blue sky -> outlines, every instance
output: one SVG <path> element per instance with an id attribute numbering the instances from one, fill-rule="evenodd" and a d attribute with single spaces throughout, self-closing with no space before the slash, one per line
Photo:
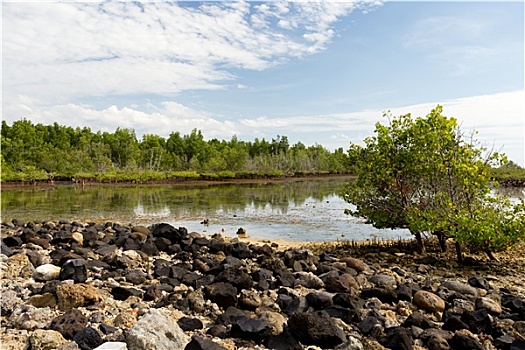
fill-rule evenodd
<path id="1" fill-rule="evenodd" d="M 286 135 L 292 143 L 320 144 L 330 149 L 343 148 L 372 134 L 376 122 L 384 122 L 382 111 L 391 110 L 394 115 L 409 113 L 422 117 L 438 104 L 444 105 L 444 115 L 457 117 L 465 131 L 479 130 L 478 139 L 487 146 L 503 150 L 513 160 L 524 165 L 525 111 L 524 73 L 524 2 L 382 2 L 376 1 L 326 2 L 150 2 L 2 2 L 2 118 L 9 122 L 25 117 L 35 122 L 90 127 L 94 130 L 113 131 L 118 127 L 133 128 L 139 137 L 149 132 L 166 137 L 173 131 L 188 133 L 195 128 L 200 129 L 206 138 L 230 139 L 235 133 L 242 141 Z"/>

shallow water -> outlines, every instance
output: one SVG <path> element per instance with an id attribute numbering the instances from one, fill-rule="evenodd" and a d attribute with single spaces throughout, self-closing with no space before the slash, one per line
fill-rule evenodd
<path id="1" fill-rule="evenodd" d="M 344 213 L 345 208 L 352 208 L 339 195 L 347 179 L 337 178 L 279 182 L 259 184 L 226 184 L 206 186 L 177 186 L 89 187 L 83 190 L 77 186 L 57 186 L 53 189 L 2 190 L 1 207 L 2 220 L 9 220 L 16 218 L 22 220 L 58 220 L 62 219 L 100 222 L 115 221 L 125 224 L 132 223 L 149 224 L 167 222 L 177 227 L 182 226 L 189 230 L 208 234 L 219 233 L 233 238 L 240 227 L 244 228 L 250 237 L 260 239 L 279 239 L 295 241 L 328 241 L 354 239 L 360 240 L 411 237 L 406 230 L 377 230 L 358 219 Z M 201 224 L 205 219 L 209 220 L 207 225 Z"/>

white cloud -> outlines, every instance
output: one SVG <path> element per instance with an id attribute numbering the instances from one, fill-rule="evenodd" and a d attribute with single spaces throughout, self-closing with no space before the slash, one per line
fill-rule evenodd
<path id="1" fill-rule="evenodd" d="M 3 68 L 4 104 L 19 95 L 31 96 L 36 99 L 64 104 L 76 99 L 97 96 L 139 94 L 146 93 L 168 96 L 186 90 L 223 88 L 224 82 L 235 78 L 228 70 L 233 69 L 263 70 L 292 58 L 302 57 L 324 50 L 334 34 L 332 27 L 339 18 L 349 13 L 356 7 L 367 7 L 366 2 L 334 3 L 330 2 L 306 3 L 271 2 L 255 6 L 247 2 L 211 2 L 203 4 L 187 3 L 186 6 L 171 2 L 147 2 L 143 3 L 125 2 L 43 2 L 3 3 Z M 279 21 L 290 23 L 285 30 L 277 26 Z"/>

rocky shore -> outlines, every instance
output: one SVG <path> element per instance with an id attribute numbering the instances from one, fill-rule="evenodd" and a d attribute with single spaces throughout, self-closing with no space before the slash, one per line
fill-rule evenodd
<path id="1" fill-rule="evenodd" d="M 281 249 L 275 244 L 254 244 L 217 235 L 206 236 L 162 223 L 150 227 L 105 223 L 55 222 L 25 223 L 14 220 L 2 223 L 1 268 L 1 349 L 127 349 L 131 350 L 148 349 L 417 349 L 443 350 L 496 349 L 514 350 L 525 349 L 525 259 L 522 246 L 515 250 L 501 254 L 499 262 L 489 262 L 473 255 L 466 260 L 468 266 L 458 266 L 451 255 L 438 253 L 416 256 L 410 247 L 378 247 L 344 244 L 309 246 Z"/>

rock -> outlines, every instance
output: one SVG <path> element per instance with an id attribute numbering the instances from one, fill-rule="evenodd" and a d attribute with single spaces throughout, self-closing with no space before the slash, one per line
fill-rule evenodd
<path id="1" fill-rule="evenodd" d="M 487 292 L 491 288 L 489 283 L 486 278 L 481 277 L 477 276 L 473 276 L 468 279 L 468 284 L 473 287 L 487 290 Z"/>
<path id="2" fill-rule="evenodd" d="M 337 346 L 334 350 L 364 350 L 364 347 L 362 342 L 358 339 L 352 336 L 349 336 L 347 342 L 344 343 Z"/>
<path id="3" fill-rule="evenodd" d="M 2 272 L 2 279 L 13 279 L 19 277 L 26 278 L 31 277 L 34 271 L 34 267 L 29 260 L 26 254 L 22 253 L 18 253 L 9 257 L 5 264 L 5 268 Z"/>
<path id="4" fill-rule="evenodd" d="M 53 330 L 48 330 L 38 329 L 33 332 L 29 338 L 30 349 L 49 350 L 53 350 L 57 349 L 61 345 L 67 343 L 67 342 L 64 338 L 60 333 Z"/>
<path id="5" fill-rule="evenodd" d="M 475 311 L 471 312 L 466 310 L 461 316 L 461 320 L 468 326 L 470 331 L 475 334 L 485 333 L 486 334 L 491 334 L 492 330 L 492 323 L 490 318 L 486 309 L 482 309 Z"/>
<path id="6" fill-rule="evenodd" d="M 275 335 L 281 334 L 284 330 L 285 325 L 287 324 L 287 320 L 284 316 L 279 313 L 270 311 L 262 311 L 257 313 L 259 317 L 260 320 L 265 321 L 270 324 L 271 328 L 270 334 Z"/>
<path id="7" fill-rule="evenodd" d="M 0 303 L 0 307 L 1 315 L 3 316 L 7 316 L 11 315 L 16 306 L 22 303 L 22 300 L 18 297 L 16 292 L 12 290 L 8 290 L 6 291 L 1 293 Z"/>
<path id="8" fill-rule="evenodd" d="M 310 293 L 306 295 L 306 299 L 309 306 L 313 307 L 316 310 L 320 310 L 324 309 L 333 305 L 332 298 L 332 294 L 327 292 L 320 292 L 318 293 Z"/>
<path id="9" fill-rule="evenodd" d="M 263 304 L 260 295 L 256 292 L 252 290 L 242 290 L 238 301 L 239 302 L 239 306 L 245 309 L 250 310 L 254 310 Z"/>
<path id="10" fill-rule="evenodd" d="M 443 338 L 439 336 L 432 336 L 427 342 L 427 346 L 429 350 L 451 350 L 450 346 L 447 341 Z"/>
<path id="11" fill-rule="evenodd" d="M 84 259 L 70 259 L 65 262 L 60 270 L 59 280 L 67 280 L 72 279 L 76 283 L 82 283 L 86 281 L 88 277 L 88 272 L 86 262 Z"/>
<path id="12" fill-rule="evenodd" d="M 418 307 L 427 311 L 434 312 L 440 312 L 444 311 L 445 307 L 445 303 L 443 299 L 436 295 L 430 292 L 422 290 L 420 290 L 413 296 L 413 303 Z"/>
<path id="13" fill-rule="evenodd" d="M 282 270 L 275 270 L 274 274 L 279 284 L 284 287 L 293 287 L 295 283 L 295 279 L 291 272 L 285 269 L 280 269 Z"/>
<path id="14" fill-rule="evenodd" d="M 475 299 L 475 309 L 477 310 L 482 309 L 486 309 L 488 313 L 489 313 L 496 316 L 500 315 L 502 312 L 502 308 L 500 304 L 496 301 L 490 298 L 486 297 L 480 297 Z"/>
<path id="15" fill-rule="evenodd" d="M 304 297 L 299 297 L 294 299 L 284 311 L 285 314 L 290 316 L 296 313 L 301 312 L 305 312 L 308 310 L 309 306 L 306 298 Z"/>
<path id="16" fill-rule="evenodd" d="M 227 350 L 226 348 L 212 341 L 202 337 L 198 336 L 193 336 L 191 340 L 186 346 L 183 350 Z"/>
<path id="17" fill-rule="evenodd" d="M 396 292 L 392 290 L 384 288 L 365 288 L 361 290 L 361 297 L 365 299 L 373 298 L 377 298 L 382 302 L 386 303 L 390 303 L 394 302 L 398 300 L 398 296 Z"/>
<path id="18" fill-rule="evenodd" d="M 525 340 L 521 340 L 517 339 L 513 341 L 510 347 L 510 350 L 525 350 Z"/>
<path id="19" fill-rule="evenodd" d="M 127 350 L 127 346 L 126 343 L 122 342 L 106 342 L 96 348 L 93 350 Z"/>
<path id="20" fill-rule="evenodd" d="M 366 269 L 367 265 L 361 260 L 354 258 L 350 257 L 347 257 L 340 259 L 340 261 L 346 263 L 347 267 L 348 267 L 352 268 L 358 272 L 362 272 Z"/>
<path id="21" fill-rule="evenodd" d="M 483 347 L 481 343 L 480 343 L 476 340 L 466 335 L 458 333 L 456 333 L 451 340 L 447 341 L 453 350 L 454 349 L 483 350 Z"/>
<path id="22" fill-rule="evenodd" d="M 42 329 L 45 328 L 50 321 L 53 316 L 50 308 L 38 308 L 25 304 L 21 304 L 16 306 L 9 318 L 9 322 L 10 322 L 13 328 L 24 330 Z"/>
<path id="23" fill-rule="evenodd" d="M 237 305 L 237 290 L 232 284 L 228 283 L 221 282 L 206 286 L 207 295 L 210 300 L 215 303 L 219 306 L 225 309 L 231 306 Z"/>
<path id="24" fill-rule="evenodd" d="M 389 275 L 382 274 L 378 274 L 378 275 L 369 276 L 368 281 L 374 285 L 379 288 L 395 289 L 397 287 L 397 283 L 394 277 Z"/>
<path id="25" fill-rule="evenodd" d="M 469 329 L 469 326 L 462 321 L 459 317 L 455 316 L 450 316 L 445 322 L 442 327 L 443 330 L 456 331 L 462 329 Z"/>
<path id="26" fill-rule="evenodd" d="M 441 283 L 441 286 L 446 288 L 457 292 L 463 294 L 476 296 L 478 294 L 477 289 L 473 287 L 458 281 L 445 281 Z"/>
<path id="27" fill-rule="evenodd" d="M 353 276 L 349 274 L 345 273 L 341 275 L 329 273 L 324 281 L 326 290 L 330 292 L 339 293 L 350 293 L 355 292 L 359 290 L 359 285 Z"/>
<path id="28" fill-rule="evenodd" d="M 380 338 L 379 343 L 385 347 L 389 349 L 396 350 L 412 350 L 413 346 L 412 344 L 412 340 L 406 329 L 402 327 L 390 327 L 392 328 L 387 328 L 385 336 Z"/>
<path id="29" fill-rule="evenodd" d="M 111 294 L 115 300 L 119 300 L 123 301 L 127 299 L 132 296 L 142 297 L 142 291 L 134 288 L 126 288 L 118 286 L 117 287 L 113 287 L 111 290 Z"/>
<path id="30" fill-rule="evenodd" d="M 320 289 L 324 287 L 324 283 L 321 279 L 310 272 L 300 272 L 296 274 L 296 279 L 294 283 L 294 287 L 300 286 L 304 286 L 305 288 L 316 289 Z"/>
<path id="31" fill-rule="evenodd" d="M 58 299 L 58 305 L 59 309 L 63 311 L 67 311 L 71 309 L 79 307 L 92 305 L 101 302 L 103 298 L 98 289 L 90 285 L 84 284 L 61 284 L 56 286 L 56 292 Z"/>
<path id="32" fill-rule="evenodd" d="M 422 329 L 425 329 L 433 327 L 432 326 L 430 322 L 425 316 L 418 312 L 414 312 L 407 318 L 403 324 L 404 327 L 407 327 L 416 326 Z"/>
<path id="33" fill-rule="evenodd" d="M 321 311 L 313 312 L 312 313 L 302 312 L 295 313 L 289 318 L 288 323 L 290 331 L 294 338 L 306 345 L 315 345 L 327 348 L 332 348 L 346 341 L 346 337 L 343 331 L 335 325 L 333 321 L 326 312 Z"/>
<path id="34" fill-rule="evenodd" d="M 303 348 L 297 340 L 293 337 L 288 329 L 285 329 L 282 333 L 275 335 L 271 335 L 266 338 L 264 342 L 265 347 L 269 349 L 280 350 L 303 350 Z"/>
<path id="35" fill-rule="evenodd" d="M 202 321 L 196 318 L 186 317 L 182 317 L 176 322 L 183 331 L 193 331 L 204 328 Z"/>
<path id="36" fill-rule="evenodd" d="M 41 295 L 35 295 L 31 297 L 28 301 L 28 305 L 29 304 L 38 308 L 48 307 L 53 308 L 57 305 L 57 301 L 54 295 L 50 293 L 45 293 Z"/>
<path id="37" fill-rule="evenodd" d="M 364 334 L 367 335 L 371 333 L 374 329 L 375 328 L 379 326 L 380 328 L 381 324 L 380 322 L 376 317 L 372 316 L 367 316 L 357 325 L 358 329 Z"/>
<path id="38" fill-rule="evenodd" d="M 253 319 L 249 317 L 245 316 L 239 316 L 232 322 L 231 331 L 231 336 L 243 339 L 250 340 L 257 342 L 260 342 L 271 333 L 272 327 L 268 322 L 258 319 Z"/>
<path id="39" fill-rule="evenodd" d="M 73 339 L 81 350 L 91 350 L 96 348 L 104 343 L 104 341 L 101 336 L 95 328 L 88 327 L 83 329 L 76 333 Z"/>
<path id="40" fill-rule="evenodd" d="M 130 328 L 134 326 L 137 322 L 137 314 L 136 310 L 126 310 L 118 313 L 115 318 L 113 322 L 114 326 L 124 328 Z"/>
<path id="41" fill-rule="evenodd" d="M 182 349 L 190 342 L 190 338 L 184 333 L 174 320 L 172 316 L 167 313 L 167 311 L 156 309 L 150 309 L 147 313 L 143 315 L 133 327 L 129 329 L 126 335 L 126 342 L 129 350 L 159 350 Z"/>
<path id="42" fill-rule="evenodd" d="M 2 240 L 0 247 L 0 254 L 6 255 L 8 257 L 12 256 L 14 253 L 13 251 L 10 247 L 5 244 L 4 240 Z"/>
<path id="43" fill-rule="evenodd" d="M 49 281 L 54 280 L 59 278 L 59 273 L 60 275 L 61 268 L 52 264 L 45 264 L 38 266 L 33 273 L 33 278 L 38 281 Z"/>
<path id="44" fill-rule="evenodd" d="M 55 317 L 51 322 L 49 326 L 50 329 L 58 332 L 66 339 L 73 339 L 76 333 L 85 328 L 87 324 L 88 320 L 86 316 L 78 309 L 73 309 L 68 311 L 62 315 Z"/>

